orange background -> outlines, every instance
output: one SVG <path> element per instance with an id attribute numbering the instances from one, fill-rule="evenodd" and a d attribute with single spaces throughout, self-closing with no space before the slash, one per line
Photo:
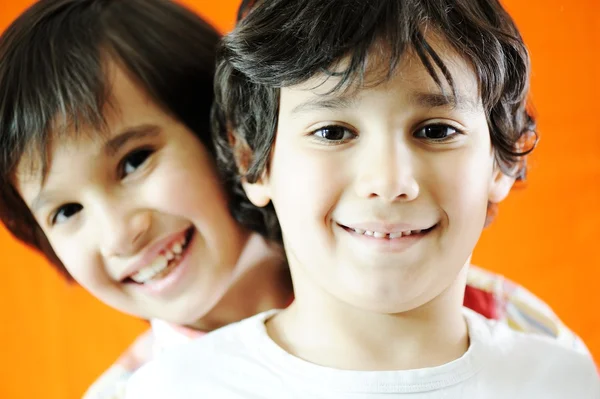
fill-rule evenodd
<path id="1" fill-rule="evenodd" d="M 600 286 L 600 254 L 597 241 L 600 215 L 597 208 L 600 204 L 600 104 L 597 97 L 600 92 L 600 2 L 596 0 L 505 0 L 504 3 L 517 22 L 531 51 L 533 65 L 532 88 L 542 141 L 532 160 L 527 188 L 514 191 L 500 209 L 499 219 L 485 232 L 474 258 L 475 263 L 504 274 L 524 285 L 549 303 L 568 325 L 584 339 L 596 358 L 600 360 Z M 67 284 L 36 254 L 14 241 L 5 231 L 0 229 L 0 246 L 5 286 L 0 292 L 3 319 L 0 325 L 0 360 L 0 398 L 23 398 L 78 399 L 86 388 L 146 326 L 143 322 L 120 314 L 103 305 L 77 286 Z M 186 0 L 185 3 L 203 15 L 224 32 L 232 27 L 238 0 Z M 29 0 L 0 0 L 0 31 L 33 1 Z"/>

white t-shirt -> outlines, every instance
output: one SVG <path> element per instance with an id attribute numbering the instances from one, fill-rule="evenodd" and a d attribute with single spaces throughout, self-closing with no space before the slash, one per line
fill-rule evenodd
<path id="1" fill-rule="evenodd" d="M 218 330 L 190 343 L 165 352 L 134 374 L 127 387 L 127 399 L 198 399 L 202 398 L 247 399 L 325 398 L 330 399 L 402 398 L 421 399 L 455 398 L 468 399 L 600 399 L 600 377 L 590 356 L 558 344 L 555 340 L 536 335 L 519 333 L 466 309 L 464 311 L 469 331 L 470 346 L 467 352 L 459 359 L 438 367 L 400 371 L 354 371 L 333 369 L 316 365 L 293 356 L 283 350 L 266 333 L 265 322 L 275 311 L 266 312 Z"/>
<path id="2" fill-rule="evenodd" d="M 194 339 L 205 335 L 205 333 L 193 330 L 189 328 L 169 323 L 159 319 L 153 319 L 150 321 L 154 340 L 152 349 L 153 357 L 155 357 L 165 351 L 190 342 Z"/>

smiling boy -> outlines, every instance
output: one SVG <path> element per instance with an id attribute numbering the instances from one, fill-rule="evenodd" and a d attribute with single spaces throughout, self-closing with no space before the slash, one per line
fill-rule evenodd
<path id="1" fill-rule="evenodd" d="M 266 312 L 222 329 L 158 359 L 135 374 L 127 392 L 130 399 L 167 397 L 272 398 L 292 397 L 347 398 L 399 397 L 424 398 L 598 398 L 600 383 L 592 358 L 545 337 L 517 332 L 462 307 L 471 255 L 488 217 L 489 206 L 506 198 L 516 178 L 522 176 L 525 156 L 536 125 L 526 106 L 529 83 L 529 56 L 512 19 L 497 1 L 442 1 L 274 0 L 258 2 L 236 29 L 224 39 L 216 74 L 216 128 L 222 163 L 243 182 L 248 197 L 257 207 L 273 204 L 280 223 L 296 296 L 295 302 L 285 310 Z"/>

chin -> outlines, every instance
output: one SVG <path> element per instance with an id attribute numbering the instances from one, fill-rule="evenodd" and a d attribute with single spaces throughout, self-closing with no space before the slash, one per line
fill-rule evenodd
<path id="1" fill-rule="evenodd" d="M 402 283 L 390 286 L 389 281 L 386 283 L 368 290 L 363 289 L 359 290 L 347 291 L 336 296 L 357 309 L 361 309 L 369 312 L 385 314 L 395 314 L 410 311 L 423 306 L 432 299 L 423 295 L 423 290 L 417 290 L 413 287 L 403 287 Z"/>

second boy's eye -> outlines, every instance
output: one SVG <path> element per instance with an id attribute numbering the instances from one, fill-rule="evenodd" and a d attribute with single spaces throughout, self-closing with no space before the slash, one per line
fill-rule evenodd
<path id="1" fill-rule="evenodd" d="M 415 137 L 427 139 L 433 141 L 442 142 L 451 139 L 455 135 L 460 133 L 457 129 L 449 125 L 441 124 L 434 124 L 425 126 L 420 129 L 415 133 Z"/>
<path id="2" fill-rule="evenodd" d="M 149 149 L 140 149 L 132 152 L 125 157 L 122 161 L 120 165 L 120 173 L 121 179 L 136 171 L 139 167 L 143 165 L 153 152 L 153 150 Z"/>
<path id="3" fill-rule="evenodd" d="M 333 125 L 331 126 L 326 126 L 318 129 L 313 132 L 312 135 L 323 141 L 334 142 L 342 142 L 354 138 L 356 135 L 347 128 L 340 126 Z"/>
<path id="4" fill-rule="evenodd" d="M 83 207 L 80 204 L 73 203 L 67 204 L 60 207 L 55 211 L 51 217 L 51 222 L 50 220 L 51 225 L 63 223 L 80 211 Z"/>

